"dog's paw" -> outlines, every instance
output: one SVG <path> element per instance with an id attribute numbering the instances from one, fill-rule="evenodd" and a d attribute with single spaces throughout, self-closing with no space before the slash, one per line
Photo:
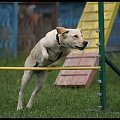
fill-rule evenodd
<path id="1" fill-rule="evenodd" d="M 31 109 L 32 107 L 32 105 L 28 104 L 26 106 L 27 109 Z"/>
<path id="2" fill-rule="evenodd" d="M 23 107 L 21 106 L 17 106 L 17 111 L 23 110 Z"/>

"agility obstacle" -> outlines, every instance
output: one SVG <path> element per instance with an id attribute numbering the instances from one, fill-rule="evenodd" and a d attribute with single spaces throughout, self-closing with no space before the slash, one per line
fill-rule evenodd
<path id="1" fill-rule="evenodd" d="M 99 19 L 99 52 L 100 58 L 99 56 L 100 66 L 92 67 L 0 67 L 0 70 L 88 70 L 92 69 L 95 70 L 99 70 L 100 72 L 100 81 L 99 79 L 100 83 L 99 81 L 100 85 L 100 106 L 101 110 L 105 110 L 106 106 L 106 85 L 105 70 L 105 58 L 104 43 L 104 9 L 103 4 L 104 6 L 103 2 L 98 2 Z"/>
<path id="2" fill-rule="evenodd" d="M 90 69 L 97 70 L 101 70 L 101 67 L 100 66 L 96 66 L 94 67 L 0 67 L 0 70 L 37 70 L 35 71 L 41 70 L 45 70 L 49 71 L 50 69 L 50 71 L 53 70 L 92 70 Z"/>
<path id="3" fill-rule="evenodd" d="M 92 67 L 95 66 L 99 65 L 99 27 L 98 8 L 98 2 L 86 2 L 85 6 L 82 13 L 81 17 L 78 23 L 77 28 L 80 28 L 83 34 L 84 39 L 88 40 L 89 42 L 89 46 L 84 49 L 84 51 L 72 50 L 71 52 L 66 58 L 63 64 L 63 66 L 79 66 L 84 65 Z M 60 86 L 75 87 L 75 86 L 79 87 L 86 88 L 90 87 L 92 83 L 97 72 L 96 70 L 83 70 L 75 71 L 77 70 L 70 71 L 72 70 L 64 71 L 66 70 L 61 70 L 58 75 L 54 83 L 56 86 Z M 104 20 L 105 26 L 104 24 L 105 47 L 107 43 L 108 42 L 111 30 L 116 17 L 118 11 L 119 5 L 117 2 L 104 2 Z"/>
<path id="4" fill-rule="evenodd" d="M 100 100 L 100 106 L 98 106 L 102 109 L 100 110 L 105 110 L 107 107 L 106 92 L 106 75 L 105 77 L 106 73 L 105 60 L 105 50 L 104 46 L 105 48 L 104 41 L 104 6 L 103 2 L 98 2 L 98 9 L 99 13 L 98 11 L 99 15 L 98 17 L 99 19 L 99 31 L 98 29 L 99 35 L 99 66 L 89 67 L 84 67 L 86 66 L 82 67 L 83 66 L 79 67 L 0 67 L 0 70 L 88 70 L 92 69 L 95 70 L 99 70 L 100 75 L 100 79 L 98 81 L 100 85 L 100 94 L 99 92 Z"/>

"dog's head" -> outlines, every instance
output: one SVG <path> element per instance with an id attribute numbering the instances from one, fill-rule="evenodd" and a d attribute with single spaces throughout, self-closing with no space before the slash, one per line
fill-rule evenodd
<path id="1" fill-rule="evenodd" d="M 60 36 L 61 44 L 65 46 L 73 49 L 77 49 L 82 50 L 88 45 L 88 41 L 87 41 L 82 37 L 82 33 L 80 29 L 67 29 L 63 27 L 56 27 L 57 32 Z"/>

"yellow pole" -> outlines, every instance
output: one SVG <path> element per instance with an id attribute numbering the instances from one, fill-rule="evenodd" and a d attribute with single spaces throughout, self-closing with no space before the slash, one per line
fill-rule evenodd
<path id="1" fill-rule="evenodd" d="M 102 68 L 100 66 L 90 67 L 75 67 L 71 66 L 73 67 L 0 67 L 0 70 L 99 70 Z"/>

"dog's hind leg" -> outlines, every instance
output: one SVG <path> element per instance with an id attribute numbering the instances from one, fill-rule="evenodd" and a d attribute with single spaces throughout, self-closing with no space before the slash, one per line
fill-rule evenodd
<path id="1" fill-rule="evenodd" d="M 23 101 L 24 91 L 27 85 L 30 78 L 31 78 L 32 74 L 33 71 L 27 70 L 25 70 L 23 75 L 21 83 L 21 87 L 19 93 L 18 101 L 17 110 L 19 110 L 23 109 Z"/>
<path id="2" fill-rule="evenodd" d="M 36 72 L 37 77 L 37 81 L 35 90 L 33 91 L 28 103 L 26 107 L 28 108 L 32 108 L 33 102 L 37 94 L 41 89 L 43 85 L 47 75 L 47 71 L 39 71 L 41 72 Z"/>

